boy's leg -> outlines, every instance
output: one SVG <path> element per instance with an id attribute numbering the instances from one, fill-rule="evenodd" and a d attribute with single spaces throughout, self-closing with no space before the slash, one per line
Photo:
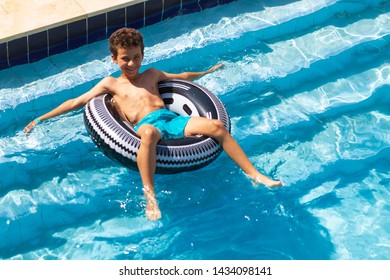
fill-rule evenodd
<path id="1" fill-rule="evenodd" d="M 161 138 L 161 133 L 155 128 L 151 125 L 145 124 L 140 127 L 137 132 L 141 139 L 141 144 L 137 156 L 137 163 L 139 171 L 141 176 L 145 198 L 147 203 L 146 208 L 146 215 L 148 219 L 152 220 L 156 220 L 161 218 L 161 212 L 158 206 L 157 200 L 155 195 L 154 186 L 154 179 L 156 164 L 156 147 L 157 143 Z"/>
<path id="2" fill-rule="evenodd" d="M 216 139 L 220 144 L 228 156 L 250 177 L 255 181 L 263 184 L 269 187 L 282 186 L 282 182 L 273 180 L 262 174 L 255 168 L 239 145 L 226 129 L 224 125 L 218 120 L 214 120 L 201 117 L 192 117 L 188 122 L 185 131 L 185 135 L 188 136 L 202 134 Z"/>

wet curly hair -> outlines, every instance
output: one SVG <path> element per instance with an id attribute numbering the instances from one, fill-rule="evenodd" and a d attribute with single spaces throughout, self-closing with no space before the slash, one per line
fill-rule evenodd
<path id="1" fill-rule="evenodd" d="M 112 34 L 109 39 L 109 47 L 110 51 L 115 58 L 118 54 L 118 49 L 120 48 L 127 49 L 133 47 L 138 47 L 138 45 L 141 49 L 142 55 L 144 55 L 144 48 L 143 37 L 141 33 L 137 30 L 133 28 L 122 28 L 117 30 L 113 33 Z"/>

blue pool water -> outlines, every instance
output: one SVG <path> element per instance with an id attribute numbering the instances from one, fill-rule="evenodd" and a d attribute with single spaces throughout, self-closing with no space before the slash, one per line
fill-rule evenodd
<path id="1" fill-rule="evenodd" d="M 156 67 L 168 72 L 203 70 L 221 61 L 226 64 L 223 69 L 201 78 L 196 81 L 216 94 L 225 104 L 231 116 L 232 133 L 258 168 L 272 177 L 281 178 L 287 186 L 281 190 L 255 189 L 241 171 L 223 154 L 212 164 L 200 170 L 182 174 L 156 176 L 156 184 L 163 220 L 150 223 L 146 218 L 139 174 L 121 167 L 104 156 L 93 144 L 84 128 L 82 110 L 45 122 L 34 130 L 28 138 L 21 131 L 27 123 L 68 99 L 83 93 L 106 75 L 118 75 L 117 69 L 108 56 L 107 42 L 100 42 L 29 65 L 20 66 L 0 71 L 0 259 L 390 259 L 390 132 L 390 61 L 390 2 L 381 0 L 339 1 L 335 0 L 279 1 L 239 1 L 194 14 L 179 17 L 142 29 L 146 42 L 145 68 Z"/>

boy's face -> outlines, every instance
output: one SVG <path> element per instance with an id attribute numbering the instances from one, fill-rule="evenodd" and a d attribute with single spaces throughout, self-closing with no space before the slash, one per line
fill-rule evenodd
<path id="1" fill-rule="evenodd" d="M 124 74 L 129 78 L 136 77 L 138 74 L 142 63 L 143 57 L 143 55 L 140 47 L 132 47 L 127 49 L 121 48 L 118 49 L 118 54 L 115 58 L 112 54 L 112 59 L 115 63 L 119 65 L 119 67 Z"/>

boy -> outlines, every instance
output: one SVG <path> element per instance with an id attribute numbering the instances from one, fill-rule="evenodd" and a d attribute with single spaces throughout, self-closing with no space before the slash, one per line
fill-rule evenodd
<path id="1" fill-rule="evenodd" d="M 141 177 L 146 204 L 146 217 L 151 220 L 157 220 L 161 218 L 161 213 L 156 198 L 154 188 L 154 177 L 156 162 L 156 145 L 161 139 L 180 138 L 187 136 L 202 134 L 216 139 L 225 151 L 238 166 L 257 184 L 263 184 L 269 187 L 283 186 L 281 182 L 272 180 L 259 172 L 252 164 L 238 144 L 220 121 L 199 117 L 187 117 L 172 115 L 166 109 L 163 101 L 158 92 L 158 82 L 173 79 L 193 80 L 205 74 L 213 72 L 224 65 L 218 64 L 203 72 L 185 72 L 178 74 L 172 74 L 151 68 L 141 73 L 139 72 L 144 55 L 144 47 L 142 34 L 135 29 L 127 28 L 121 28 L 112 34 L 109 40 L 112 61 L 120 66 L 121 74 L 120 78 L 105 77 L 89 91 L 76 98 L 66 101 L 56 108 L 31 122 L 25 127 L 24 132 L 28 133 L 39 123 L 50 118 L 81 108 L 96 96 L 106 93 L 112 95 L 122 114 L 134 127 L 141 139 L 141 144 L 137 156 L 137 163 Z M 169 119 L 162 128 L 155 122 L 162 116 Z"/>

